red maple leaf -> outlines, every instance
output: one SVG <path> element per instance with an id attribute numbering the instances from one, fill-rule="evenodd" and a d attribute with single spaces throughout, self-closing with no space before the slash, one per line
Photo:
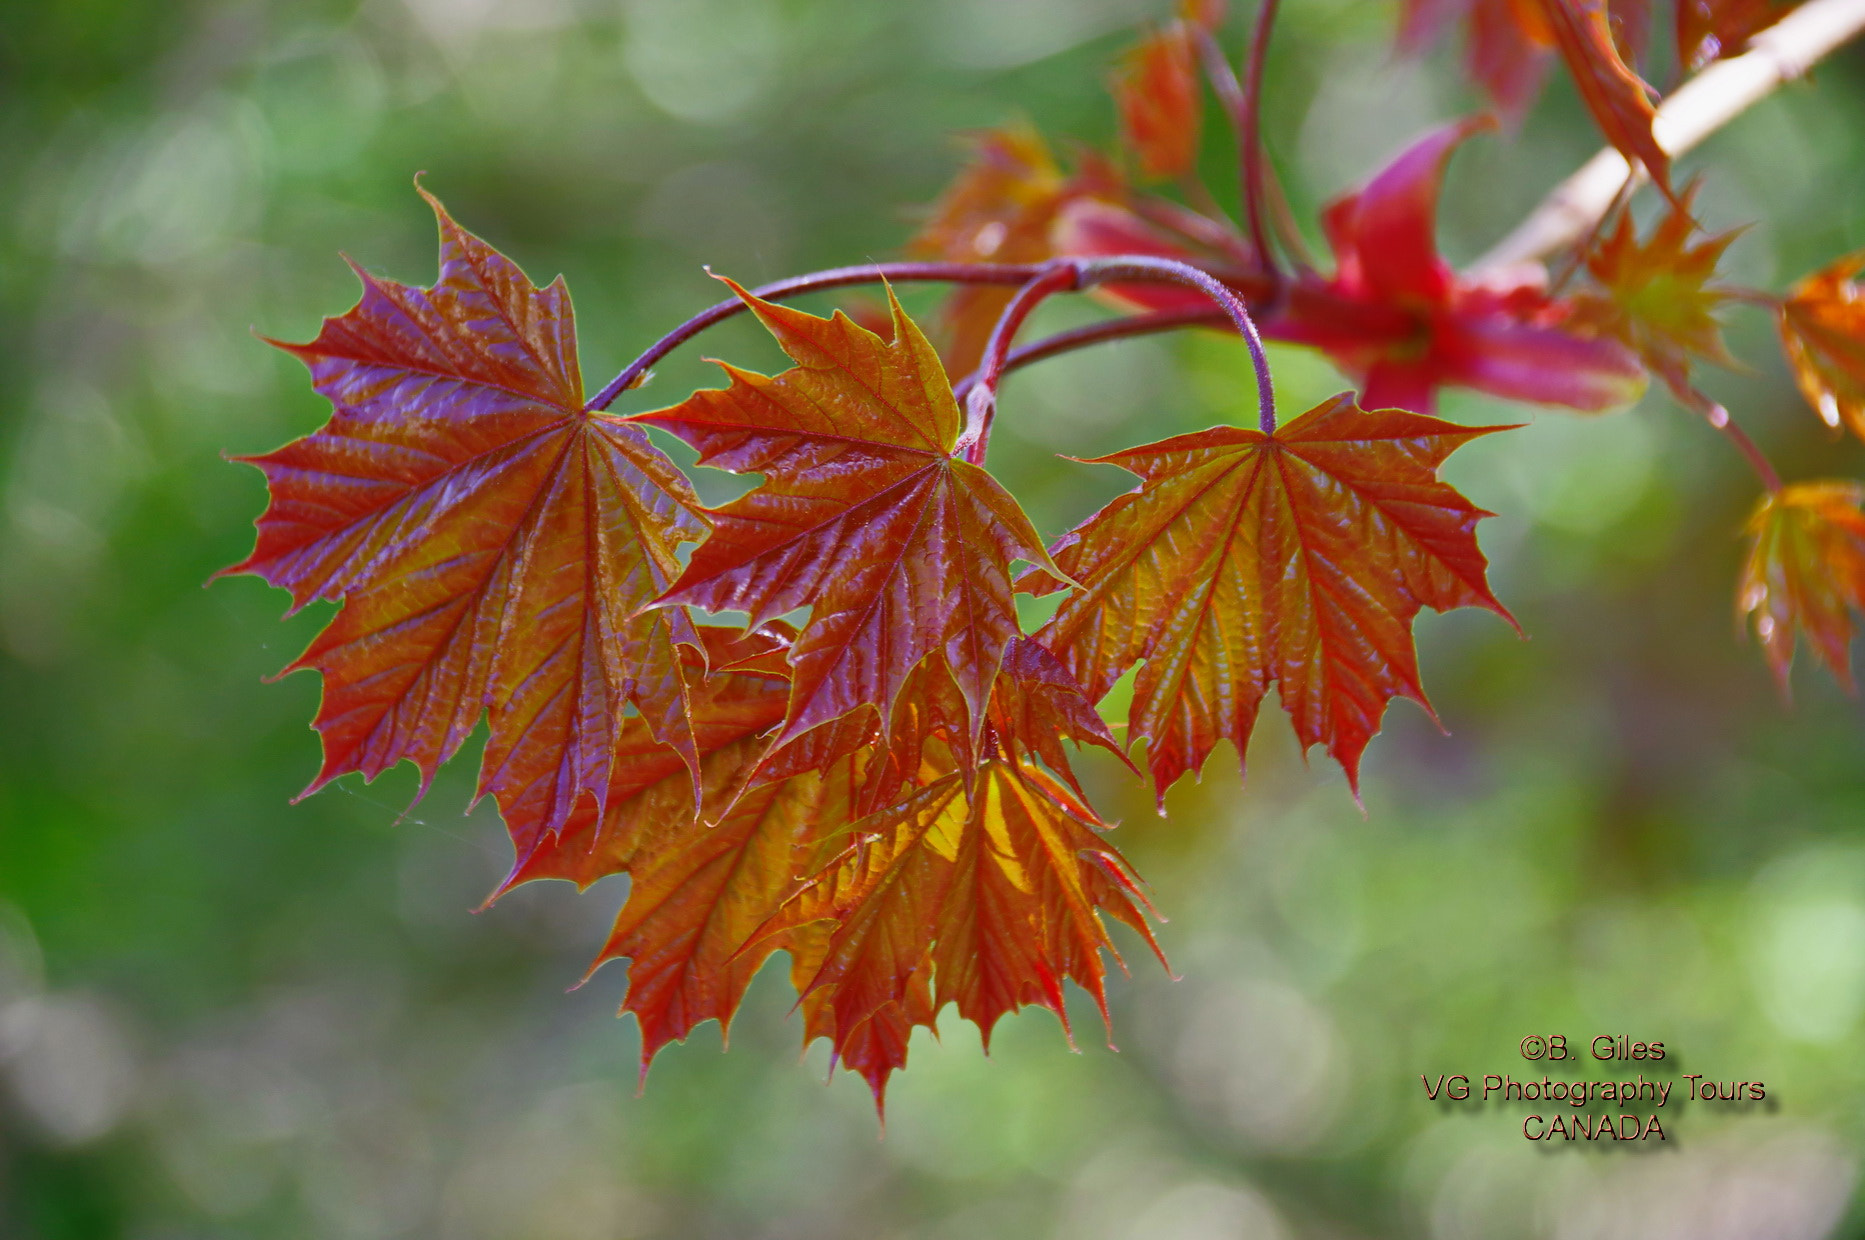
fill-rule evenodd
<path id="1" fill-rule="evenodd" d="M 702 390 L 680 404 L 633 419 L 669 430 L 696 448 L 704 465 L 764 475 L 765 484 L 711 513 L 715 529 L 660 601 L 750 612 L 752 626 L 805 606 L 811 611 L 790 653 L 793 678 L 789 710 L 772 743 L 780 745 L 854 712 L 870 711 L 890 725 L 904 685 L 924 660 L 948 672 L 960 696 L 968 750 L 976 751 L 994 681 L 1018 626 L 1009 584 L 1009 564 L 1018 559 L 1055 571 L 1033 528 L 1014 500 L 989 474 L 960 455 L 961 416 L 936 353 L 894 300 L 893 339 L 884 340 L 839 314 L 829 320 L 760 300 L 732 285 L 798 365 L 773 378 L 722 364 L 731 382 L 727 389 Z"/>
<path id="2" fill-rule="evenodd" d="M 325 763 L 307 793 L 349 770 L 372 777 L 406 758 L 419 768 L 424 786 L 487 712 L 491 728 L 479 789 L 494 794 L 515 836 L 561 828 L 580 802 L 606 803 L 622 709 L 632 702 L 657 736 L 697 767 L 676 643 L 698 641 L 680 610 L 638 614 L 678 573 L 677 546 L 704 533 L 699 504 L 678 469 L 634 426 L 584 412 L 570 300 L 561 280 L 540 291 L 514 264 L 457 225 L 424 190 L 440 222 L 442 271 L 433 288 L 414 288 L 364 274 L 362 299 L 304 345 L 277 344 L 305 362 L 334 416 L 314 434 L 249 461 L 265 472 L 271 495 L 252 555 L 227 572 L 249 572 L 291 591 L 295 608 L 317 599 L 341 600 L 343 608 L 292 667 L 320 670 L 325 690 L 315 725 L 324 740 Z"/>
<path id="3" fill-rule="evenodd" d="M 1509 618 L 1490 591 L 1474 528 L 1485 513 L 1435 476 L 1437 468 L 1456 447 L 1500 427 L 1469 428 L 1395 409 L 1364 412 L 1345 394 L 1315 408 L 1268 436 L 1255 429 L 1215 428 L 1094 459 L 1138 474 L 1141 487 L 1114 500 L 1052 548 L 1058 564 L 1081 584 L 1037 635 L 1096 700 L 1142 660 L 1130 706 L 1128 739 L 1145 739 L 1158 798 L 1185 772 L 1199 769 L 1220 739 L 1229 739 L 1242 757 L 1262 700 L 1273 683 L 1303 745 L 1324 744 L 1356 787 L 1359 758 L 1393 696 L 1406 696 L 1428 707 L 1418 673 L 1410 626 L 1420 608 L 1484 607 Z"/>

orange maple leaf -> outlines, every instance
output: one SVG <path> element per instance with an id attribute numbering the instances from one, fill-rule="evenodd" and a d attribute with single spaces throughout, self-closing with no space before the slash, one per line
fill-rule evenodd
<path id="1" fill-rule="evenodd" d="M 1599 242 L 1587 259 L 1587 270 L 1605 291 L 1605 297 L 1584 294 L 1576 299 L 1574 322 L 1615 336 L 1632 348 L 1681 397 L 1690 402 L 1689 359 L 1694 355 L 1729 367 L 1737 364 L 1727 351 L 1714 312 L 1729 296 L 1709 283 L 1725 251 L 1741 232 L 1740 228 L 1705 238 L 1695 245 L 1688 244 L 1697 227 L 1689 213 L 1695 185 L 1685 188 L 1679 203 L 1671 207 L 1644 241 L 1639 240 L 1629 213 L 1621 215 L 1613 231 Z"/>
<path id="2" fill-rule="evenodd" d="M 1831 428 L 1845 427 L 1865 439 L 1865 292 L 1854 279 L 1865 266 L 1865 250 L 1841 258 L 1795 284 L 1780 308 L 1778 324 L 1784 348 L 1801 392 Z"/>
<path id="3" fill-rule="evenodd" d="M 914 1023 L 928 1025 L 948 1002 L 979 1026 L 986 1045 L 997 1019 L 1028 1004 L 1048 1007 L 1067 1025 L 1061 982 L 1071 979 L 1090 993 L 1106 1015 L 1102 950 L 1115 951 L 1100 915 L 1104 912 L 1134 929 L 1158 953 L 1131 870 L 1100 833 L 1108 828 L 1062 785 L 1035 766 L 995 757 L 979 768 L 972 790 L 931 750 L 929 772 L 946 771 L 901 802 L 848 827 L 853 842 L 785 904 L 760 935 L 805 933 L 793 975 L 810 1018 L 808 1035 L 832 1037 L 839 1057 L 868 1076 L 879 1104 L 887 1072 L 904 1064 L 906 1036 Z"/>
<path id="4" fill-rule="evenodd" d="M 1142 661 L 1130 707 L 1128 740 L 1145 738 L 1158 797 L 1186 771 L 1200 769 L 1219 739 L 1230 739 L 1242 759 L 1262 698 L 1275 683 L 1303 747 L 1323 743 L 1357 788 L 1359 758 L 1393 696 L 1406 696 L 1430 709 L 1419 681 L 1411 624 L 1421 607 L 1482 606 L 1511 619 L 1489 590 L 1474 528 L 1485 513 L 1436 477 L 1436 469 L 1459 445 L 1505 427 L 1466 427 L 1399 410 L 1362 411 L 1346 393 L 1316 407 L 1273 433 L 1223 426 L 1094 459 L 1136 473 L 1142 485 L 1115 500 L 1052 547 L 1058 566 L 1082 583 L 1036 636 L 1098 701 L 1131 666 Z M 1048 589 L 1030 578 L 1021 588 Z"/>
<path id="5" fill-rule="evenodd" d="M 681 404 L 631 419 L 667 429 L 699 450 L 701 464 L 764 475 L 764 485 L 710 513 L 715 527 L 660 602 L 749 612 L 752 627 L 797 608 L 812 609 L 789 655 L 793 671 L 790 707 L 772 742 L 778 746 L 853 712 L 870 710 L 891 725 L 902 689 L 922 660 L 942 664 L 959 691 L 969 750 L 976 752 L 992 688 L 1007 646 L 1020 633 L 1009 584 L 1009 564 L 1019 559 L 1056 572 L 1018 503 L 987 472 L 959 456 L 961 416 L 936 353 L 891 295 L 893 339 L 884 340 L 841 315 L 825 319 L 758 299 L 732 285 L 798 365 L 772 378 L 723 364 L 731 386 L 699 391 Z"/>
<path id="6" fill-rule="evenodd" d="M 1670 157 L 1654 136 L 1652 126 L 1656 113 L 1651 89 L 1624 60 L 1608 0 L 1537 0 L 1544 25 L 1559 50 L 1582 99 L 1605 138 L 1624 155 L 1629 164 L 1643 164 L 1666 197 L 1676 202 L 1669 178 Z"/>
<path id="7" fill-rule="evenodd" d="M 535 821 L 513 826 L 514 865 L 493 898 L 522 883 L 540 879 L 562 879 L 586 888 L 603 877 L 629 871 L 636 859 L 665 840 L 685 838 L 693 829 L 703 830 L 684 755 L 659 740 L 641 716 L 619 720 L 606 803 L 600 808 L 585 800 L 557 830 Z M 743 789 L 757 758 L 765 751 L 764 734 L 781 722 L 789 695 L 788 668 L 781 659 L 789 644 L 783 634 L 756 634 L 748 641 L 732 630 L 704 624 L 694 628 L 704 650 L 681 647 L 693 747 L 699 756 L 705 805 L 730 808 Z"/>
<path id="8" fill-rule="evenodd" d="M 754 936 L 796 888 L 799 876 L 810 872 L 819 841 L 845 824 L 859 758 L 853 755 L 822 772 L 810 772 L 744 793 L 716 825 L 702 826 L 688 814 L 689 828 L 666 831 L 631 863 L 629 896 L 591 970 L 612 959 L 629 958 L 628 990 L 621 1011 L 635 1013 L 641 1032 L 641 1072 L 644 1077 L 657 1051 L 706 1020 L 716 1019 L 726 1033 L 746 989 L 770 953 L 790 945 L 783 936 Z"/>
<path id="9" fill-rule="evenodd" d="M 374 776 L 406 758 L 421 771 L 423 788 L 489 711 L 490 733 L 479 788 L 495 795 L 514 834 L 560 829 L 581 800 L 600 808 L 609 794 L 615 735 L 625 704 L 633 703 L 656 735 L 697 768 L 676 644 L 696 640 L 682 611 L 635 614 L 678 574 L 677 545 L 704 535 L 701 507 L 678 469 L 635 426 L 584 412 L 570 300 L 561 280 L 540 291 L 509 260 L 456 224 L 425 190 L 441 226 L 440 279 L 426 290 L 378 279 L 360 270 L 362 299 L 305 345 L 277 344 L 303 361 L 335 412 L 320 431 L 250 461 L 265 473 L 271 494 L 252 555 L 226 572 L 250 572 L 292 592 L 294 609 L 318 598 L 342 601 L 342 610 L 287 671 L 313 667 L 325 677 L 317 727 L 326 757 L 307 793 L 348 771 Z"/>
<path id="10" fill-rule="evenodd" d="M 1118 109 L 1123 139 L 1137 158 L 1142 176 L 1152 179 L 1178 177 L 1192 172 L 1197 157 L 1202 105 L 1192 30 L 1184 21 L 1175 21 L 1148 35 L 1124 55 L 1109 84 Z"/>
<path id="11" fill-rule="evenodd" d="M 1865 611 L 1865 485 L 1849 481 L 1821 481 L 1793 484 L 1761 501 L 1747 525 L 1751 542 L 1738 593 L 1738 614 L 1754 616 L 1754 628 L 1766 658 L 1783 692 L 1787 692 L 1797 629 L 1805 632 L 1817 657 L 1846 688 L 1852 688 L 1849 646 L 1854 626 L 1850 611 Z"/>

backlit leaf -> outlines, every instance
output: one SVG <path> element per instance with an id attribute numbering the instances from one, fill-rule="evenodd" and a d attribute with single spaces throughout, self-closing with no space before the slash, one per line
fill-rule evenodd
<path id="1" fill-rule="evenodd" d="M 1865 266 L 1865 250 L 1844 257 L 1801 280 L 1791 289 L 1779 312 L 1779 330 L 1800 391 L 1830 427 L 1846 426 L 1858 437 L 1865 438 L 1865 292 L 1855 278 Z"/>
<path id="2" fill-rule="evenodd" d="M 1040 769 L 999 757 L 981 767 L 969 796 L 957 772 L 942 776 L 899 804 L 852 825 L 845 852 L 789 900 L 763 933 L 807 933 L 815 947 L 799 956 L 794 976 L 811 1020 L 810 1036 L 831 1036 L 841 1057 L 869 1077 L 879 1101 L 886 1074 L 904 1062 L 905 1036 L 950 1002 L 988 1038 L 998 1018 L 1031 1003 L 1049 1008 L 1067 1023 L 1061 983 L 1071 979 L 1093 995 L 1105 1014 L 1103 949 L 1112 952 L 1102 913 L 1133 927 L 1156 951 L 1131 870 L 1100 834 L 1106 825 Z"/>
<path id="3" fill-rule="evenodd" d="M 894 338 L 887 342 L 839 314 L 830 320 L 765 302 L 737 290 L 798 365 L 772 378 L 725 365 L 730 387 L 697 392 L 684 403 L 635 418 L 671 431 L 699 450 L 701 463 L 765 476 L 765 484 L 712 513 L 715 529 L 664 595 L 662 602 L 750 612 L 752 626 L 802 607 L 811 611 L 789 655 L 793 673 L 790 707 L 773 743 L 781 744 L 853 712 L 871 710 L 888 722 L 910 674 L 926 659 L 942 664 L 960 692 L 969 747 L 975 751 L 1004 649 L 1019 632 L 1008 576 L 1013 559 L 1047 566 L 1049 557 L 1017 503 L 988 473 L 957 455 L 961 416 L 938 358 L 915 324 L 894 304 Z"/>
<path id="4" fill-rule="evenodd" d="M 1643 164 L 1667 197 L 1672 197 L 1669 175 L 1670 158 L 1653 135 L 1652 125 L 1656 112 L 1649 87 L 1625 61 L 1615 36 L 1611 10 L 1606 0 L 1538 0 L 1544 22 L 1563 58 L 1583 100 L 1603 135 L 1632 164 Z"/>
<path id="5" fill-rule="evenodd" d="M 1787 689 L 1798 629 L 1804 631 L 1817 657 L 1848 690 L 1852 685 L 1849 648 L 1855 625 L 1851 613 L 1865 608 L 1865 486 L 1847 480 L 1795 484 L 1764 498 L 1749 521 L 1750 548 L 1738 594 L 1739 613 L 1753 616 L 1756 636 L 1783 692 Z"/>
<path id="6" fill-rule="evenodd" d="M 600 811 L 610 788 L 616 734 L 625 704 L 634 704 L 656 737 L 696 764 L 676 644 L 697 640 L 681 611 L 635 614 L 678 574 L 677 545 L 703 536 L 699 505 L 678 470 L 634 426 L 584 412 L 570 302 L 561 280 L 540 291 L 506 258 L 456 225 L 430 195 L 441 230 L 441 279 L 427 290 L 360 274 L 363 298 L 306 345 L 279 345 L 305 362 L 335 412 L 323 429 L 274 452 L 248 459 L 265 472 L 271 493 L 253 554 L 235 568 L 291 590 L 295 607 L 319 598 L 343 601 L 342 610 L 290 669 L 315 668 L 325 679 L 316 725 L 323 738 L 325 760 L 311 790 L 350 770 L 371 777 L 405 759 L 419 767 L 424 786 L 488 711 L 491 730 L 479 786 L 496 797 L 515 835 L 559 830 L 582 800 Z"/>
<path id="7" fill-rule="evenodd" d="M 531 820 L 513 826 L 514 865 L 500 892 L 533 879 L 564 879 L 584 888 L 604 877 L 629 871 L 635 859 L 667 838 L 684 837 L 696 821 L 692 784 L 683 755 L 657 739 L 640 716 L 619 721 L 607 800 L 600 812 L 587 800 L 555 831 Z M 695 626 L 713 669 L 708 675 L 699 652 L 682 647 L 693 742 L 699 758 L 707 807 L 728 807 L 749 777 L 753 763 L 766 749 L 764 735 L 781 722 L 789 696 L 787 665 L 760 666 L 774 650 L 761 642 L 747 643 L 733 631 L 714 626 Z M 736 667 L 728 665 L 736 651 L 742 662 Z"/>
<path id="8" fill-rule="evenodd" d="M 1183 22 L 1173 22 L 1143 39 L 1123 56 L 1111 82 L 1125 144 L 1137 157 L 1141 174 L 1150 179 L 1179 177 L 1193 171 L 1200 133 L 1202 100 L 1192 30 Z"/>
<path id="9" fill-rule="evenodd" d="M 1488 587 L 1474 529 L 1485 513 L 1435 476 L 1454 449 L 1499 427 L 1470 428 L 1399 410 L 1362 411 L 1343 394 L 1266 436 L 1257 430 L 1220 427 L 1095 459 L 1137 473 L 1141 487 L 1118 498 L 1053 547 L 1057 564 L 1086 588 L 1067 597 L 1036 639 L 1058 656 L 1093 698 L 1100 699 L 1129 668 L 1141 662 L 1130 709 L 1128 740 L 1145 739 L 1158 796 L 1186 771 L 1199 769 L 1220 739 L 1229 739 L 1242 757 L 1263 696 L 1275 684 L 1303 747 L 1323 743 L 1357 786 L 1359 758 L 1393 696 L 1407 696 L 1429 709 L 1418 676 L 1411 624 L 1420 607 L 1482 606 L 1508 618 Z"/>

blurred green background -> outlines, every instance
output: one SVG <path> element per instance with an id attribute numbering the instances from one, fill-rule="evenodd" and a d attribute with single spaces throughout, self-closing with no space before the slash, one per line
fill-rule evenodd
<path id="1" fill-rule="evenodd" d="M 1028 116 L 1054 137 L 1110 138 L 1103 74 L 1134 23 L 1166 12 L 1140 0 L 443 0 L 8 3 L 0 19 L 0 1236 L 33 1240 L 234 1238 L 1013 1237 L 1807 1240 L 1865 1233 L 1856 1195 L 1865 1122 L 1865 721 L 1856 702 L 1803 666 L 1788 709 L 1730 614 L 1752 481 L 1728 446 L 1662 399 L 1600 420 L 1452 398 L 1448 417 L 1529 424 L 1460 451 L 1448 475 L 1497 517 L 1482 529 L 1497 588 L 1532 640 L 1475 611 L 1419 621 L 1424 674 L 1449 735 L 1401 702 L 1368 755 L 1363 818 L 1328 760 L 1303 765 L 1278 711 L 1264 713 L 1245 789 L 1224 754 L 1157 819 L 1140 790 L 1096 765 L 1099 798 L 1165 914 L 1174 982 L 1138 953 L 1111 995 L 1118 1055 L 1104 1049 L 1091 1010 L 1077 1012 L 1078 1055 L 1044 1012 L 1004 1022 L 989 1060 L 951 1015 L 892 1086 L 884 1141 L 863 1083 L 806 1055 L 777 969 L 759 977 L 723 1057 L 712 1025 L 665 1053 L 639 1096 L 620 965 L 570 994 L 626 888 L 529 887 L 475 917 L 509 852 L 489 806 L 465 816 L 471 764 L 460 761 L 412 812 L 409 770 L 290 803 L 316 766 L 314 676 L 264 683 L 325 620 L 251 578 L 201 584 L 248 549 L 262 479 L 221 454 L 268 450 L 326 416 L 299 366 L 248 333 L 303 340 L 356 294 L 338 250 L 395 279 L 432 280 L 434 229 L 411 176 L 540 280 L 568 274 L 592 385 L 718 292 L 701 263 L 747 282 L 893 254 L 960 158 L 952 133 Z M 993 465 L 1053 534 L 1126 485 L 1114 472 L 1056 461 L 1251 415 L 1247 367 L 1235 340 L 1136 341 L 1043 364 L 1010 380 Z M 1865 60 L 1853 49 L 1719 133 L 1699 155 L 1709 225 L 1760 221 L 1730 252 L 1732 279 L 1772 288 L 1865 240 Z M 1358 180 L 1421 128 L 1473 105 L 1445 48 L 1420 65 L 1390 57 L 1390 5 L 1290 0 L 1268 86 L 1271 141 L 1302 211 Z M 1675 1073 L 1767 1082 L 1766 1105 L 1670 1104 L 1661 1151 L 1543 1149 L 1521 1139 L 1521 1112 L 1427 1104 L 1418 1074 L 1531 1072 L 1514 1047 L 1529 1032 L 1663 1040 Z M 1517 139 L 1474 142 L 1451 172 L 1444 243 L 1453 257 L 1477 254 L 1596 145 L 1576 100 L 1557 85 Z M 1787 380 L 1760 315 L 1734 312 L 1728 328 L 1749 369 L 1708 381 L 1792 476 L 1865 476 L 1865 450 L 1826 438 Z M 702 353 L 774 368 L 775 350 L 739 323 L 672 359 L 633 409 L 712 383 Z M 1312 356 L 1278 351 L 1278 382 L 1291 409 L 1345 386 Z M 1221 186 L 1226 138 L 1210 132 L 1205 155 Z"/>

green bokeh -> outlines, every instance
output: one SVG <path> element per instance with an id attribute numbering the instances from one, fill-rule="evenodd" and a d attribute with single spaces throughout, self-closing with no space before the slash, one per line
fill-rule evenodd
<path id="1" fill-rule="evenodd" d="M 665 1053 L 639 1096 L 619 965 L 572 993 L 626 886 L 528 888 L 473 916 L 509 854 L 462 761 L 415 808 L 409 770 L 290 802 L 316 765 L 314 676 L 265 683 L 327 618 L 318 607 L 281 622 L 284 596 L 247 577 L 201 585 L 246 550 L 263 483 L 221 455 L 270 449 L 325 416 L 300 367 L 248 333 L 304 340 L 356 293 L 337 252 L 407 282 L 432 278 L 433 230 L 412 176 L 540 280 L 567 273 L 592 384 L 718 293 L 701 264 L 748 282 L 892 254 L 956 165 L 955 132 L 1028 116 L 1052 135 L 1108 140 L 1104 69 L 1136 20 L 1164 15 L 1164 0 L 970 0 L 912 6 L 837 0 L 415 0 L 154 3 L 9 4 L 0 25 L 0 777 L 0 1235 L 10 1239 L 823 1237 L 1809 1239 L 1846 1233 L 1865 1132 L 1865 723 L 1857 703 L 1803 667 L 1788 709 L 1729 615 L 1752 481 L 1724 443 L 1663 399 L 1602 419 L 1453 398 L 1447 417 L 1528 424 L 1460 451 L 1447 476 L 1482 506 L 1496 587 L 1532 640 L 1478 611 L 1420 620 L 1421 660 L 1444 731 L 1401 702 L 1367 755 L 1363 817 L 1331 763 L 1302 764 L 1278 712 L 1266 711 L 1242 790 L 1228 754 L 1172 794 L 1168 821 L 1110 766 L 1089 777 L 1164 913 L 1173 982 L 1126 939 L 1133 977 L 1112 980 L 1115 1056 L 1088 1004 L 1073 1010 L 1076 1055 L 1044 1012 L 1005 1021 L 986 1060 L 969 1025 L 917 1038 L 879 1141 L 866 1088 L 813 1049 L 799 1067 L 783 978 L 760 976 L 723 1058 L 712 1026 Z M 1053 534 L 1128 484 L 1114 471 L 1057 461 L 1252 415 L 1248 364 L 1235 340 L 1129 341 L 1011 378 L 992 464 Z M 1865 64 L 1853 50 L 1733 124 L 1695 157 L 1709 227 L 1760 221 L 1730 252 L 1731 279 L 1773 287 L 1865 240 Z M 1418 66 L 1391 57 L 1389 5 L 1299 0 L 1284 13 L 1266 106 L 1271 141 L 1304 217 L 1423 127 L 1471 105 L 1446 51 Z M 1528 1072 L 1516 1040 L 1553 1032 L 1663 1040 L 1673 1072 L 1767 1081 L 1766 1106 L 1679 1105 L 1663 1152 L 1545 1150 L 1521 1140 L 1518 1111 L 1428 1105 L 1418 1074 Z M 1577 101 L 1556 88 L 1515 140 L 1475 142 L 1452 169 L 1443 243 L 1453 257 L 1476 255 L 1595 145 Z M 1826 438 L 1787 380 L 1761 315 L 1731 313 L 1731 345 L 1753 368 L 1707 380 L 1792 477 L 1865 475 L 1860 447 Z M 703 353 L 774 367 L 776 352 L 742 322 L 671 358 L 632 409 L 714 382 Z M 1281 399 L 1297 409 L 1345 385 L 1313 355 L 1276 351 Z M 1208 133 L 1206 168 L 1225 185 L 1225 136 Z"/>

